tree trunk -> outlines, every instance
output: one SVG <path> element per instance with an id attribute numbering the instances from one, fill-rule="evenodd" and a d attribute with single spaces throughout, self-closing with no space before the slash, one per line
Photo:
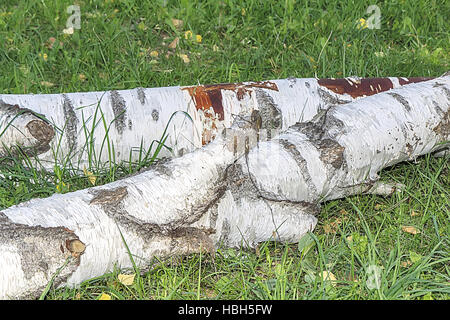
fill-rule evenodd
<path id="1" fill-rule="evenodd" d="M 51 149 L 39 155 L 40 164 L 49 170 L 54 167 L 56 157 L 57 163 L 77 169 L 81 169 L 110 162 L 135 161 L 153 153 L 157 146 L 151 142 L 160 140 L 169 121 L 167 146 L 172 147 L 172 153 L 163 148 L 161 156 L 180 156 L 208 143 L 224 128 L 229 128 L 236 117 L 249 116 L 254 109 L 261 111 L 262 121 L 270 124 L 276 129 L 284 130 L 298 121 L 308 121 L 319 111 L 325 109 L 330 105 L 348 103 L 360 97 L 371 95 L 410 83 L 423 81 L 430 78 L 393 78 L 298 79 L 294 78 L 269 81 L 211 85 L 201 85 L 188 87 L 139 88 L 131 90 L 59 94 L 46 94 L 0 95 L 0 99 L 9 104 L 15 104 L 42 114 L 54 124 L 56 133 L 51 143 Z M 7 146 L 17 143 L 21 136 L 14 133 L 0 137 L 0 141 Z M 176 111 L 185 111 L 192 118 L 191 122 L 184 113 L 179 112 L 171 118 Z"/>
<path id="2" fill-rule="evenodd" d="M 377 171 L 401 161 L 410 160 L 424 154 L 445 148 L 450 136 L 450 75 L 425 82 L 406 86 L 372 96 L 344 105 L 337 105 L 317 115 L 312 121 L 294 124 L 284 133 L 269 141 L 264 141 L 264 131 L 270 128 L 257 121 L 258 112 L 249 117 L 236 119 L 230 129 L 225 130 L 212 142 L 202 148 L 150 168 L 146 171 L 109 184 L 65 194 L 56 194 L 46 199 L 35 199 L 0 212 L 0 298 L 31 297 L 41 290 L 56 271 L 61 270 L 54 278 L 57 285 L 76 285 L 87 279 L 101 275 L 109 271 L 116 265 L 121 268 L 132 267 L 128 248 L 136 264 L 142 268 L 149 266 L 152 258 L 215 250 L 219 246 L 243 246 L 253 247 L 260 242 L 270 240 L 296 242 L 316 225 L 320 202 L 362 192 L 366 193 L 389 194 L 395 190 L 395 186 L 377 183 Z"/>

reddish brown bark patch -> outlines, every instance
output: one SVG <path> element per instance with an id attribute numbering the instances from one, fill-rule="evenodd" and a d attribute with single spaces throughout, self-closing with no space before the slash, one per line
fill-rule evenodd
<path id="1" fill-rule="evenodd" d="M 182 90 L 187 90 L 193 99 L 197 110 L 203 110 L 205 117 L 212 119 L 211 130 L 217 129 L 216 121 L 224 121 L 224 110 L 222 100 L 222 90 L 230 90 L 235 92 L 238 100 L 242 100 L 246 94 L 251 95 L 253 88 L 263 88 L 278 91 L 278 87 L 275 83 L 268 81 L 258 81 L 260 82 L 238 83 L 230 83 L 210 85 L 204 85 L 182 88 Z M 202 135 L 202 144 L 204 145 L 210 142 L 214 138 L 210 130 L 205 129 Z"/>
<path id="2" fill-rule="evenodd" d="M 400 77 L 398 78 L 400 85 L 405 85 L 405 84 L 421 82 L 426 81 L 434 79 L 430 77 L 418 77 L 406 78 Z"/>
<path id="3" fill-rule="evenodd" d="M 318 82 L 319 85 L 325 87 L 334 92 L 340 94 L 347 94 L 354 98 L 373 95 L 378 93 L 392 89 L 393 85 L 392 81 L 388 78 L 364 78 L 360 79 L 346 78 L 341 79 L 319 79 Z M 398 78 L 400 85 L 420 82 L 432 79 L 433 78 L 417 77 L 411 78 Z"/>

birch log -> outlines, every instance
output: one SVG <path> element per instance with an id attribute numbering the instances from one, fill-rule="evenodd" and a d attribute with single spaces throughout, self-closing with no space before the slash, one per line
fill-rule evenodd
<path id="1" fill-rule="evenodd" d="M 172 153 L 163 148 L 161 156 L 180 156 L 208 143 L 224 128 L 229 128 L 236 117 L 249 116 L 253 110 L 260 110 L 263 121 L 283 131 L 298 121 L 309 121 L 317 112 L 326 108 L 330 105 L 348 103 L 360 97 L 367 96 L 398 87 L 405 84 L 423 81 L 430 78 L 390 78 L 301 79 L 293 78 L 279 80 L 211 85 L 202 85 L 186 87 L 140 88 L 129 90 L 59 94 L 46 94 L 0 95 L 0 99 L 9 104 L 15 104 L 42 114 L 54 124 L 56 133 L 51 143 L 51 149 L 39 155 L 39 163 L 48 169 L 52 169 L 56 163 L 76 169 L 104 164 L 110 162 L 135 161 L 155 151 L 155 146 L 150 150 L 153 141 L 159 141 L 171 117 L 176 111 L 183 111 L 190 115 L 192 122 L 182 113 L 177 113 L 169 123 L 167 146 L 172 147 Z M 1 142 L 6 145 L 14 144 L 23 137 L 12 134 L 0 138 Z"/>
<path id="2" fill-rule="evenodd" d="M 320 202 L 362 192 L 390 194 L 395 188 L 377 183 L 377 172 L 398 162 L 413 159 L 418 156 L 445 148 L 450 136 L 450 76 L 406 86 L 372 96 L 344 105 L 337 105 L 318 115 L 312 121 L 294 124 L 286 132 L 271 140 L 258 142 L 257 125 L 253 117 L 238 120 L 208 145 L 185 155 L 157 165 L 143 172 L 109 184 L 65 194 L 57 194 L 45 199 L 35 199 L 0 211 L 0 298 L 34 297 L 42 289 L 61 266 L 66 265 L 54 278 L 57 285 L 75 286 L 84 280 L 104 274 L 114 267 L 127 268 L 132 266 L 124 241 L 130 250 L 136 263 L 142 268 L 147 267 L 153 257 L 165 257 L 202 251 L 214 251 L 217 246 L 254 246 L 260 242 L 270 240 L 296 242 L 307 232 L 315 228 Z"/>

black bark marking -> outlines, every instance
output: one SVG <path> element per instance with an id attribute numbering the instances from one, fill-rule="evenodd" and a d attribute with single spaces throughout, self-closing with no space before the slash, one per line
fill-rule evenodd
<path id="1" fill-rule="evenodd" d="M 112 109 L 113 110 L 115 127 L 119 134 L 122 134 L 124 130 L 126 127 L 126 103 L 125 101 L 118 91 L 114 90 L 110 93 Z"/>
<path id="2" fill-rule="evenodd" d="M 267 130 L 267 137 L 269 140 L 272 136 L 272 131 L 282 129 L 282 115 L 281 111 L 271 96 L 261 89 L 255 89 L 256 97 L 258 104 L 259 114 L 261 118 L 261 129 Z"/>
<path id="3" fill-rule="evenodd" d="M 327 105 L 346 104 L 352 101 L 352 99 L 345 100 L 334 96 L 325 90 L 320 88 L 319 87 L 317 91 L 319 95 L 319 96 Z"/>
<path id="4" fill-rule="evenodd" d="M 189 152 L 185 149 L 187 148 L 180 148 L 178 151 L 178 157 L 180 157 Z"/>
<path id="5" fill-rule="evenodd" d="M 109 205 L 114 207 L 120 204 L 121 202 L 128 194 L 127 187 L 123 187 L 119 187 L 112 189 L 103 189 L 92 191 L 94 195 L 90 202 L 90 205 L 95 204 L 108 207 Z"/>
<path id="6" fill-rule="evenodd" d="M 441 107 L 438 102 L 433 99 L 432 101 L 433 105 L 438 113 L 441 115 L 444 114 L 444 110 Z"/>
<path id="7" fill-rule="evenodd" d="M 278 194 L 265 190 L 259 188 L 256 183 L 256 178 L 251 172 L 243 172 L 243 168 L 241 164 L 236 163 L 227 167 L 226 183 L 224 187 L 224 191 L 228 189 L 231 193 L 235 202 L 239 205 L 243 198 L 253 201 L 258 201 L 262 199 L 266 204 L 271 212 L 272 210 L 270 203 L 276 202 L 278 203 L 282 202 L 286 205 L 292 205 L 298 208 L 299 207 L 313 214 L 318 212 L 314 209 L 318 206 L 316 204 L 304 201 L 297 201 L 288 199 Z M 315 189 L 315 186 L 311 187 Z"/>
<path id="8" fill-rule="evenodd" d="M 65 123 L 65 127 L 64 132 L 66 136 L 67 142 L 68 142 L 69 152 L 75 151 L 77 149 L 78 121 L 72 102 L 65 93 L 62 98 L 64 99 L 63 106 L 63 110 Z"/>
<path id="9" fill-rule="evenodd" d="M 159 114 L 158 110 L 154 109 L 152 111 L 152 117 L 155 122 L 159 120 Z"/>
<path id="10" fill-rule="evenodd" d="M 222 223 L 221 231 L 220 235 L 221 234 L 218 242 L 222 245 L 227 246 L 229 246 L 229 236 L 231 232 L 231 229 L 230 224 L 227 219 L 224 219 Z"/>
<path id="11" fill-rule="evenodd" d="M 297 81 L 295 77 L 290 77 L 286 79 L 290 82 L 289 87 L 292 88 L 293 88 L 296 83 L 296 81 Z"/>
<path id="12" fill-rule="evenodd" d="M 161 174 L 170 177 L 172 177 L 172 171 L 169 166 L 166 165 L 164 161 L 156 163 L 153 167 L 152 165 L 152 169 Z"/>
<path id="13" fill-rule="evenodd" d="M 258 197 L 258 189 L 253 184 L 250 179 L 248 175 L 244 172 L 241 164 L 236 163 L 229 166 L 226 171 L 226 184 L 225 182 L 226 187 L 231 193 L 236 201 L 240 204 L 241 198 L 247 198 L 255 201 Z"/>
<path id="14" fill-rule="evenodd" d="M 31 120 L 26 126 L 26 127 L 32 136 L 40 142 L 36 147 L 35 150 L 37 154 L 44 153 L 50 149 L 50 143 L 54 136 L 54 132 L 53 127 L 49 124 L 42 120 Z"/>
<path id="15" fill-rule="evenodd" d="M 289 153 L 296 162 L 305 181 L 312 193 L 316 196 L 318 195 L 318 192 L 316 187 L 313 182 L 313 180 L 308 170 L 307 163 L 306 161 L 300 153 L 296 148 L 296 146 L 287 140 L 285 139 L 280 139 L 279 142 L 284 149 Z"/>
<path id="16" fill-rule="evenodd" d="M 317 142 L 317 140 L 320 140 L 327 136 L 327 138 L 334 139 L 337 135 L 344 134 L 346 131 L 344 123 L 333 115 L 334 106 L 330 106 L 329 108 L 322 111 L 312 120 L 307 122 L 299 122 L 293 125 L 290 129 L 298 131 L 306 135 L 311 142 Z"/>
<path id="17" fill-rule="evenodd" d="M 343 154 L 346 149 L 334 140 L 330 139 L 322 139 L 318 144 L 318 148 L 320 152 L 320 158 L 324 163 L 332 165 L 336 169 L 341 168 L 344 164 L 344 158 Z"/>
<path id="18" fill-rule="evenodd" d="M 291 129 L 297 131 L 306 135 L 308 139 L 313 140 L 317 140 L 321 138 L 324 133 L 324 131 L 321 126 L 316 124 L 316 123 L 309 121 L 307 122 L 298 122 L 291 127 Z"/>
<path id="19" fill-rule="evenodd" d="M 346 170 L 347 167 L 344 155 L 345 148 L 337 142 L 336 137 L 346 133 L 345 125 L 342 120 L 338 119 L 334 114 L 334 107 L 331 107 L 323 111 L 319 114 L 311 121 L 303 123 L 297 123 L 291 128 L 300 132 L 306 135 L 308 139 L 317 149 L 320 153 L 320 160 L 325 164 L 332 165 L 332 170 L 330 170 L 329 174 L 333 175 L 336 169 L 341 169 Z"/>
<path id="20" fill-rule="evenodd" d="M 146 101 L 146 97 L 144 89 L 142 87 L 138 87 L 140 88 L 137 88 L 138 98 L 141 104 L 144 105 Z"/>
<path id="21" fill-rule="evenodd" d="M 401 95 L 394 92 L 389 92 L 386 94 L 390 95 L 403 105 L 405 109 L 409 112 L 411 111 L 411 107 L 408 101 L 402 96 Z"/>
<path id="22" fill-rule="evenodd" d="M 443 139 L 444 141 L 449 139 L 450 137 L 450 110 L 449 108 L 444 114 L 441 121 L 438 124 L 438 125 L 433 128 L 433 131 Z"/>

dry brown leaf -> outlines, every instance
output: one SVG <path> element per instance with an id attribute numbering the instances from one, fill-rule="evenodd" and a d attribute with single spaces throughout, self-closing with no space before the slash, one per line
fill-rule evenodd
<path id="1" fill-rule="evenodd" d="M 183 25 L 183 20 L 179 20 L 179 19 L 172 18 L 171 20 L 173 24 L 176 29 L 181 29 Z"/>
<path id="2" fill-rule="evenodd" d="M 416 228 L 413 226 L 402 226 L 402 229 L 403 231 L 414 235 L 420 233 L 420 231 Z"/>
<path id="3" fill-rule="evenodd" d="M 45 45 L 48 49 L 52 49 L 53 46 L 56 40 L 56 38 L 52 37 L 50 37 L 45 44 Z"/>
<path id="4" fill-rule="evenodd" d="M 335 233 L 336 231 L 336 230 L 332 228 L 331 224 L 325 224 L 323 227 L 324 231 L 326 234 Z"/>
<path id="5" fill-rule="evenodd" d="M 323 228 L 325 233 L 329 234 L 332 233 L 336 233 L 339 228 L 339 226 L 343 221 L 348 219 L 345 215 L 344 216 L 341 220 L 341 218 L 335 218 L 335 219 L 324 224 Z"/>
<path id="6" fill-rule="evenodd" d="M 176 37 L 168 46 L 168 48 L 173 49 L 175 49 L 177 46 L 179 42 L 179 37 Z"/>
<path id="7" fill-rule="evenodd" d="M 402 267 L 408 267 L 412 265 L 412 262 L 409 260 L 405 261 L 402 261 L 401 264 Z"/>

